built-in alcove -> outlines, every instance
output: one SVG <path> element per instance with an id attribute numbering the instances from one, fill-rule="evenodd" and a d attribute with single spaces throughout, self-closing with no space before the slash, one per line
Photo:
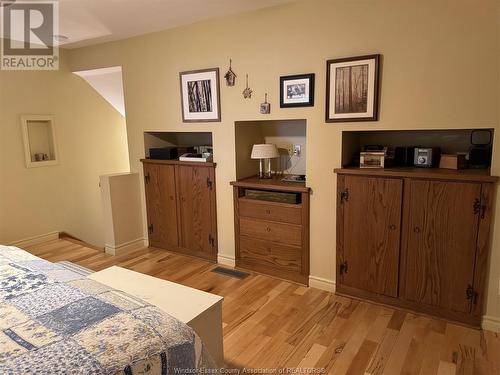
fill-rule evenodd
<path id="1" fill-rule="evenodd" d="M 440 148 L 441 153 L 449 154 L 464 153 L 468 154 L 473 146 L 473 142 L 477 144 L 481 143 L 485 144 L 489 142 L 490 145 L 479 146 L 491 149 L 493 142 L 494 129 L 453 129 L 449 130 L 398 130 L 376 131 L 344 131 L 342 134 L 342 167 L 359 166 L 359 153 L 365 146 L 378 145 L 394 149 L 397 147 L 404 147 L 408 148 L 415 147 L 435 147 Z M 491 154 L 489 158 L 489 163 L 491 163 Z"/>
<path id="2" fill-rule="evenodd" d="M 196 148 L 206 146 L 212 147 L 213 143 L 212 134 L 211 132 L 144 132 L 144 138 L 145 152 L 146 158 L 150 158 L 150 149 L 156 149 L 177 147 Z"/>
<path id="3" fill-rule="evenodd" d="M 21 120 L 22 130 L 24 145 L 26 166 L 29 168 L 54 165 L 58 163 L 57 146 L 55 131 L 54 117 L 51 115 L 22 115 Z"/>
<path id="4" fill-rule="evenodd" d="M 236 174 L 237 180 L 257 175 L 259 171 L 259 162 L 250 158 L 253 144 L 271 143 L 276 145 L 279 151 L 280 157 L 272 160 L 272 171 L 287 174 L 306 174 L 306 119 L 294 119 L 292 120 L 243 121 L 235 121 L 235 136 Z M 294 148 L 297 146 L 301 147 L 298 155 L 294 155 Z"/>

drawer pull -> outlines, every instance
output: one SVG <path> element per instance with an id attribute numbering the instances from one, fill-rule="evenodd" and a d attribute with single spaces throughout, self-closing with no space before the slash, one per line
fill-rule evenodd
<path id="1" fill-rule="evenodd" d="M 418 227 L 414 227 L 413 231 L 416 233 L 420 233 L 420 228 Z"/>
<path id="2" fill-rule="evenodd" d="M 271 214 L 271 210 L 267 209 L 266 210 L 266 214 Z"/>
<path id="3" fill-rule="evenodd" d="M 396 229 L 396 225 L 393 224 L 389 226 L 390 231 L 391 230 L 395 230 Z"/>
<path id="4" fill-rule="evenodd" d="M 266 230 L 267 232 L 271 232 L 271 228 L 269 227 L 267 227 Z"/>

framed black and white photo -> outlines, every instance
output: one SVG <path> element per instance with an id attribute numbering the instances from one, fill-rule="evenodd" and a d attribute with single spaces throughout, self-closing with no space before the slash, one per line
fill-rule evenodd
<path id="1" fill-rule="evenodd" d="M 378 121 L 379 69 L 380 54 L 372 55 L 346 58 L 331 60 L 327 60 L 327 81 L 326 104 L 326 122 Z"/>
<path id="2" fill-rule="evenodd" d="M 286 76 L 280 77 L 280 108 L 295 107 L 301 107 L 314 106 L 314 87 L 315 73 L 310 74 L 306 74 Z"/>
<path id="3" fill-rule="evenodd" d="M 220 107 L 219 84 L 219 68 L 210 69 L 182 72 L 180 74 L 181 96 L 183 122 L 221 122 Z"/>

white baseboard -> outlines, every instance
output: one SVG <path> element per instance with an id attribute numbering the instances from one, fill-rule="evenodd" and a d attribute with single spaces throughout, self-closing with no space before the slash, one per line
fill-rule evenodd
<path id="1" fill-rule="evenodd" d="M 500 332 L 500 318 L 495 317 L 491 316 L 483 316 L 482 323 L 482 328 L 485 330 L 496 332 Z"/>
<path id="2" fill-rule="evenodd" d="M 58 239 L 59 237 L 59 232 L 51 232 L 49 233 L 43 234 L 23 239 L 12 242 L 7 245 L 23 248 L 22 247 L 34 245 L 49 241 Z"/>
<path id="3" fill-rule="evenodd" d="M 114 245 L 116 246 L 106 244 L 105 247 L 105 251 L 107 254 L 114 255 L 118 255 L 128 251 L 130 251 L 148 247 L 148 242 L 147 240 L 143 238 L 139 238 L 139 239 L 134 240 L 118 245 Z"/>
<path id="4" fill-rule="evenodd" d="M 319 277 L 313 276 L 309 276 L 309 286 L 318 289 L 324 290 L 333 293 L 335 292 L 335 281 Z"/>
<path id="5" fill-rule="evenodd" d="M 235 259 L 234 257 L 218 254 L 217 260 L 219 264 L 235 268 Z"/>

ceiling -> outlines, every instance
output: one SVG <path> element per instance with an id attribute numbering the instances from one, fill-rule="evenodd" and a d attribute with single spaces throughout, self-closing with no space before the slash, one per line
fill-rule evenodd
<path id="1" fill-rule="evenodd" d="M 74 48 L 96 44 L 163 30 L 193 23 L 201 20 L 255 10 L 292 2 L 296 0 L 59 0 L 59 34 L 69 37 L 68 41 L 60 41 L 58 45 L 68 48 Z"/>

